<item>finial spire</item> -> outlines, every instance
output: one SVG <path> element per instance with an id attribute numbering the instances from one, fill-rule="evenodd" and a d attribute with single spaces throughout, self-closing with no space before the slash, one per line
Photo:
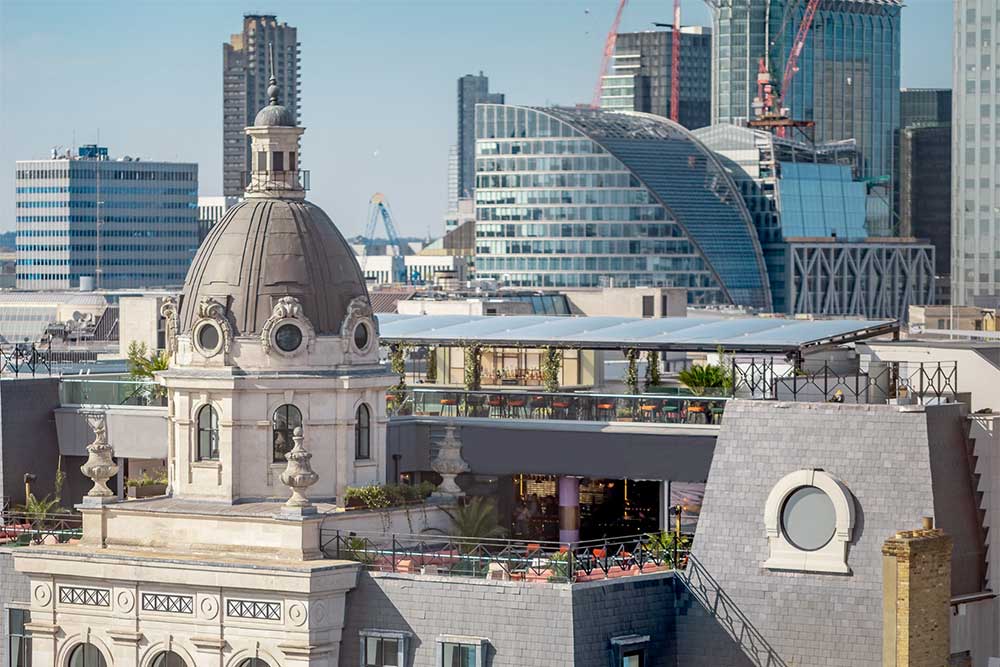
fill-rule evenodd
<path id="1" fill-rule="evenodd" d="M 270 66 L 270 71 L 269 86 L 267 90 L 270 105 L 278 105 L 279 103 L 278 99 L 279 89 L 277 85 L 277 80 L 275 76 L 273 46 L 273 42 L 269 42 L 268 47 Z"/>

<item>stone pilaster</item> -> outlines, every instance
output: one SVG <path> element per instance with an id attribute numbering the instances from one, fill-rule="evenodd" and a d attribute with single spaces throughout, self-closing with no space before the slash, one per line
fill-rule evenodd
<path id="1" fill-rule="evenodd" d="M 932 519 L 925 517 L 923 529 L 898 532 L 883 543 L 883 667 L 943 667 L 948 665 L 950 650 L 950 617 L 952 539 L 942 531 L 934 528 Z"/>

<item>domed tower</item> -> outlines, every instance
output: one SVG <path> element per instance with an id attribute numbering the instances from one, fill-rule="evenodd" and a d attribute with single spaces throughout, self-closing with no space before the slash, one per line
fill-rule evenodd
<path id="1" fill-rule="evenodd" d="M 170 398 L 170 486 L 173 497 L 231 502 L 287 497 L 288 489 L 280 480 L 295 429 L 301 427 L 305 449 L 312 453 L 312 468 L 320 477 L 309 493 L 316 499 L 342 499 L 346 486 L 385 481 L 385 391 L 396 379 L 378 364 L 378 331 L 363 276 L 351 248 L 326 214 L 305 199 L 305 173 L 298 169 L 298 145 L 305 128 L 297 127 L 290 111 L 277 102 L 278 87 L 272 75 L 268 104 L 246 130 L 252 140 L 253 170 L 246 174 L 246 199 L 229 210 L 204 241 L 191 265 L 179 302 L 164 305 L 171 356 L 170 369 L 161 375 Z"/>

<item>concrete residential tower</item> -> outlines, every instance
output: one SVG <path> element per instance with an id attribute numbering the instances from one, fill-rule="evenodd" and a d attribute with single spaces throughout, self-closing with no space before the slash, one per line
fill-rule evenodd
<path id="1" fill-rule="evenodd" d="M 242 32 L 231 36 L 229 43 L 223 43 L 223 145 L 224 195 L 228 197 L 242 197 L 244 185 L 242 173 L 250 170 L 250 142 L 244 131 L 245 127 L 252 125 L 256 112 L 267 103 L 268 76 L 272 69 L 268 62 L 270 46 L 274 57 L 273 69 L 279 80 L 279 98 L 297 122 L 300 117 L 299 45 L 296 28 L 277 21 L 276 16 L 263 14 L 245 14 Z"/>
<path id="2" fill-rule="evenodd" d="M 991 59 L 995 58 L 993 36 L 1000 3 L 996 0 L 957 0 L 954 5 L 953 122 L 952 145 L 952 254 L 951 269 L 952 303 L 956 305 L 987 305 L 1000 299 L 1000 198 L 996 161 L 1000 154 L 1000 132 L 994 131 L 994 113 L 1000 112 L 1000 101 Z"/>

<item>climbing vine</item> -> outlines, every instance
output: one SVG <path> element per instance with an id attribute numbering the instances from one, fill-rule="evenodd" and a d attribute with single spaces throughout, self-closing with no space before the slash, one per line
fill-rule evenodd
<path id="1" fill-rule="evenodd" d="M 435 383 L 437 380 L 437 348 L 431 346 L 428 350 L 426 362 L 427 366 L 425 376 L 426 382 L 431 383 Z"/>
<path id="2" fill-rule="evenodd" d="M 627 362 L 627 366 L 624 380 L 630 394 L 639 394 L 638 362 L 639 352 L 636 348 L 626 348 L 624 352 Z"/>
<path id="3" fill-rule="evenodd" d="M 545 390 L 549 392 L 558 392 L 560 388 L 560 380 L 562 360 L 562 351 L 555 347 L 547 346 L 543 348 L 542 367 L 542 379 Z"/>
<path id="4" fill-rule="evenodd" d="M 464 373 L 465 389 L 468 391 L 478 391 L 481 387 L 482 363 L 481 355 L 482 345 L 478 343 L 473 343 L 465 347 L 464 352 Z"/>
<path id="5" fill-rule="evenodd" d="M 648 391 L 650 387 L 658 387 L 661 383 L 661 373 L 659 352 L 651 350 L 647 352 L 647 363 L 645 377 L 645 390 Z"/>

